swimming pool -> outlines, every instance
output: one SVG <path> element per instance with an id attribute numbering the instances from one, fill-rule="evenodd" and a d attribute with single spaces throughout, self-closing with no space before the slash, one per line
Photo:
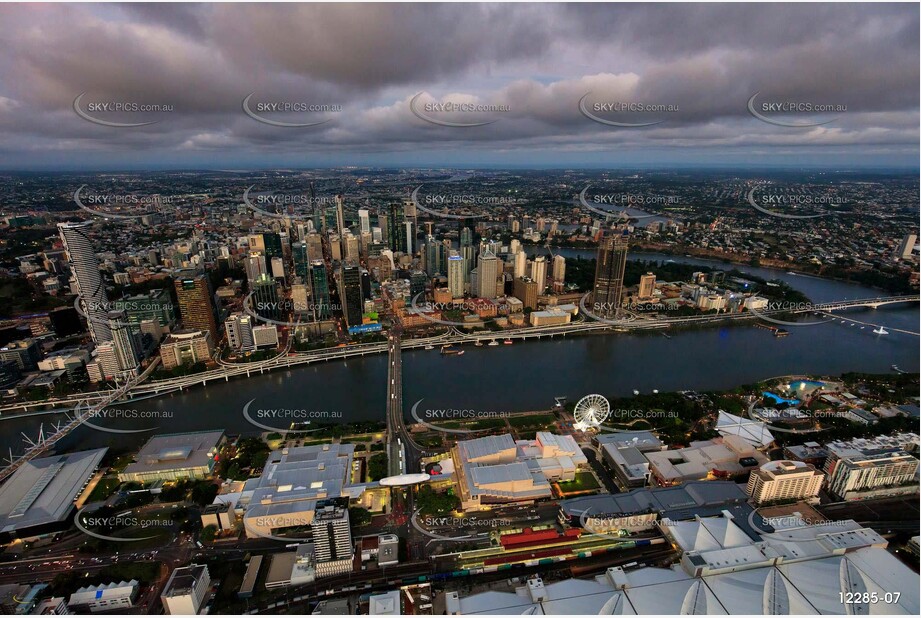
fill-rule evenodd
<path id="1" fill-rule="evenodd" d="M 793 406 L 798 405 L 802 402 L 796 399 L 786 399 L 779 396 L 773 393 L 769 392 L 763 392 L 762 394 L 764 397 L 772 399 L 777 404 L 785 404 Z"/>
<path id="2" fill-rule="evenodd" d="M 813 390 L 825 386 L 825 383 L 817 381 L 807 380 L 799 380 L 790 383 L 789 387 L 791 391 L 803 390 L 808 389 Z"/>

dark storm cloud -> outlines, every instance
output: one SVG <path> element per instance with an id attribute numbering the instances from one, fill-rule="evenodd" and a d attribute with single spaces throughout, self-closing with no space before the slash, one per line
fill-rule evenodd
<path id="1" fill-rule="evenodd" d="M 918 125 L 918 6 L 881 4 L 813 5 L 520 5 L 299 5 L 293 4 L 127 5 L 6 5 L 0 8 L 0 167 L 22 167 L 84 158 L 116 166 L 124 160 L 207 165 L 217 156 L 257 166 L 262 159 L 309 165 L 333 154 L 387 160 L 385 153 L 503 150 L 526 164 L 533 153 L 623 151 L 667 159 L 669 150 L 707 153 L 806 151 L 850 154 L 856 162 L 866 160 L 864 149 L 917 161 Z M 745 109 L 749 97 L 760 90 L 763 100 L 844 104 L 848 109 L 831 124 L 810 129 L 784 129 L 758 121 Z M 302 130 L 266 126 L 242 114 L 241 100 L 254 91 L 255 101 L 297 101 L 344 106 L 322 126 Z M 171 104 L 175 112 L 134 117 L 130 121 L 156 119 L 158 124 L 137 129 L 104 128 L 77 117 L 70 105 L 82 91 L 88 100 Z M 478 114 L 474 120 L 498 120 L 487 127 L 456 129 L 429 124 L 410 113 L 410 99 L 420 91 L 424 100 L 508 105 L 509 113 Z M 589 120 L 578 111 L 578 100 L 590 91 L 590 102 L 618 101 L 676 105 L 678 112 L 616 117 L 625 121 L 666 120 L 645 129 L 615 129 Z"/>

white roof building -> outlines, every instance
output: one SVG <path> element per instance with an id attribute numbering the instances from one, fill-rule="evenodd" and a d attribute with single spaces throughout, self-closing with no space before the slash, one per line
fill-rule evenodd
<path id="1" fill-rule="evenodd" d="M 742 438 L 757 448 L 762 448 L 768 446 L 774 441 L 774 437 L 767 428 L 765 424 L 759 422 L 733 415 L 723 411 L 720 411 L 718 416 L 716 429 L 720 435 L 725 436 L 734 435 Z"/>

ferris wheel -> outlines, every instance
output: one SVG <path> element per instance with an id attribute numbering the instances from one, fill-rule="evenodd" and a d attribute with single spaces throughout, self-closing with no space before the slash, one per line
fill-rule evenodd
<path id="1" fill-rule="evenodd" d="M 574 428 L 580 431 L 599 427 L 610 415 L 610 404 L 606 398 L 597 394 L 592 394 L 586 396 L 579 400 L 575 407 L 574 416 L 576 421 Z"/>

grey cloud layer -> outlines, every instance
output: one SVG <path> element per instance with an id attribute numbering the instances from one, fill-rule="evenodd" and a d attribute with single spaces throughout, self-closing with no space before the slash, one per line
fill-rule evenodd
<path id="1" fill-rule="evenodd" d="M 797 148 L 841 153 L 873 145 L 875 151 L 918 156 L 918 5 L 816 5 L 231 5 L 6 5 L 1 7 L 0 55 L 0 167 L 90 153 L 121 153 L 157 161 L 172 153 L 207 162 L 210 153 L 232 149 L 245 161 L 264 154 L 365 153 L 417 150 L 502 148 L 510 151 L 636 149 Z M 810 130 L 780 129 L 753 119 L 745 103 L 758 90 L 769 101 L 794 100 L 848 105 L 835 123 Z M 243 115 L 240 101 L 252 91 L 260 101 L 301 101 L 341 105 L 345 108 L 322 127 L 298 130 L 265 126 Z M 74 96 L 86 90 L 88 100 L 173 104 L 175 113 L 144 115 L 161 121 L 154 126 L 131 130 L 100 127 L 78 118 L 71 108 Z M 487 128 L 457 129 L 428 125 L 409 112 L 409 100 L 421 90 L 426 101 L 465 101 L 509 105 L 508 113 L 465 115 L 464 120 L 500 119 Z M 677 105 L 680 112 L 623 116 L 628 122 L 665 118 L 665 123 L 640 130 L 617 130 L 590 121 L 577 111 L 578 99 L 591 90 L 591 101 L 626 101 Z M 304 117 L 273 117 L 297 122 Z"/>

